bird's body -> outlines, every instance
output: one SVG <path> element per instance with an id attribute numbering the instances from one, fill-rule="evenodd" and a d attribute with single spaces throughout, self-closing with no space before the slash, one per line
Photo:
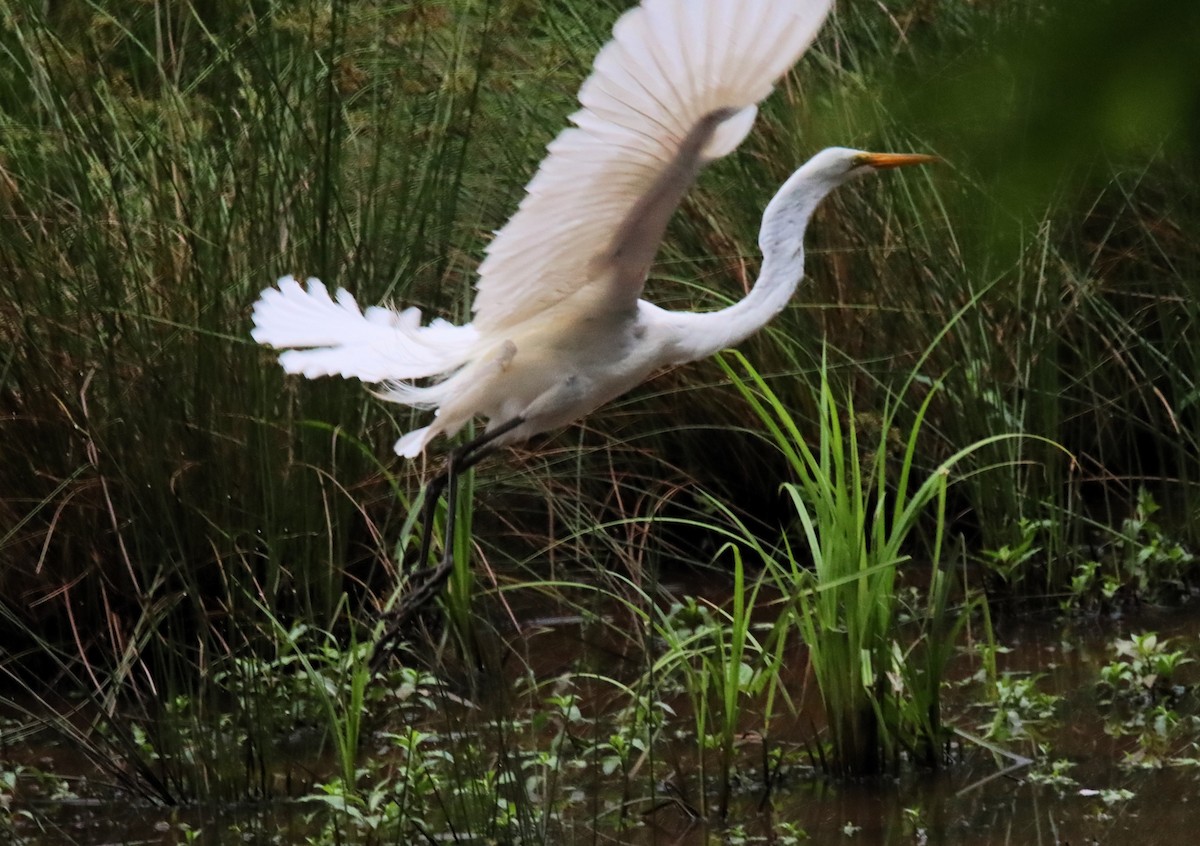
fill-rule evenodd
<path id="1" fill-rule="evenodd" d="M 331 298 L 318 279 L 304 287 L 288 276 L 264 292 L 254 309 L 255 339 L 286 351 L 279 357 L 286 371 L 312 377 L 335 374 L 384 385 L 381 397 L 436 413 L 432 424 L 404 435 L 395 446 L 399 454 L 414 457 L 438 434 L 453 435 L 477 415 L 486 418 L 499 446 L 566 425 L 629 390 L 660 369 L 704 357 L 743 340 L 783 309 L 803 275 L 803 234 L 816 204 L 839 184 L 873 169 L 927 161 L 930 157 L 872 154 L 841 148 L 823 150 L 791 176 L 765 210 L 759 242 L 764 255 L 761 275 L 746 297 L 730 307 L 707 313 L 670 312 L 639 297 L 671 212 L 705 163 L 733 151 L 750 130 L 758 103 L 807 48 L 828 12 L 831 0 L 648 0 L 622 17 L 579 94 L 582 108 L 553 143 L 517 212 L 486 249 L 471 323 L 459 327 L 438 319 L 422 326 L 419 310 L 361 309 L 344 289 Z"/>

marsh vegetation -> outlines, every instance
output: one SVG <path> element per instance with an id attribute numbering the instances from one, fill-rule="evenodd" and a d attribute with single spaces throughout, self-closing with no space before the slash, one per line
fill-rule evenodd
<path id="1" fill-rule="evenodd" d="M 938 153 L 944 166 L 855 185 L 826 201 L 809 232 L 808 276 L 794 305 L 739 351 L 664 374 L 581 424 L 479 467 L 461 499 L 448 591 L 384 662 L 375 645 L 414 568 L 421 481 L 431 468 L 393 458 L 390 445 L 411 423 L 352 383 L 291 381 L 249 337 L 248 305 L 280 273 L 305 273 L 353 286 L 360 302 L 395 300 L 461 318 L 483 244 L 510 212 L 624 2 L 505 0 L 47 4 L 17 0 L 0 7 L 0 788 L 0 838 L 23 844 L 108 841 L 377 843 L 450 842 L 784 843 L 856 835 L 861 842 L 1017 842 L 1137 838 L 1147 823 L 1184 832 L 1197 764 L 1195 554 L 1200 538 L 1200 304 L 1200 60 L 1188 39 L 1200 12 L 1185 0 L 1047 7 L 1039 3 L 842 3 L 810 54 L 767 103 L 741 152 L 707 170 L 673 221 L 647 293 L 666 307 L 706 309 L 740 297 L 759 260 L 754 241 L 763 203 L 802 159 L 827 144 Z"/>

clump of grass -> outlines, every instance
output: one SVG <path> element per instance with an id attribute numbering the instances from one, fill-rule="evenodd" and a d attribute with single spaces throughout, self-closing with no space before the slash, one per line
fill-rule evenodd
<path id="1" fill-rule="evenodd" d="M 716 781 L 716 815 L 724 820 L 728 813 L 733 780 L 737 770 L 737 736 L 746 716 L 746 705 L 767 693 L 766 715 L 772 713 L 771 699 L 783 658 L 782 645 L 787 642 L 786 631 L 773 629 L 762 643 L 751 629 L 761 582 L 748 586 L 741 553 L 735 544 L 728 547 L 734 563 L 732 593 L 728 608 L 713 608 L 692 598 L 673 605 L 654 626 L 665 647 L 663 653 L 649 670 L 651 679 L 681 678 L 691 706 L 699 767 L 697 812 L 706 818 L 710 816 L 707 784 Z M 708 749 L 716 750 L 716 768 L 711 772 L 706 765 Z"/>
<path id="2" fill-rule="evenodd" d="M 875 774 L 896 765 L 903 751 L 927 766 L 938 766 L 944 737 L 939 699 L 946 667 L 970 606 L 950 611 L 950 578 L 943 565 L 947 491 L 951 473 L 962 459 L 987 444 L 981 443 L 964 448 L 918 479 L 918 440 L 925 417 L 936 392 L 931 389 L 915 411 L 906 438 L 892 437 L 900 402 L 892 401 L 880 415 L 877 445 L 862 444 L 852 401 L 839 402 L 824 364 L 815 391 L 817 447 L 810 447 L 794 417 L 764 379 L 742 355 L 731 354 L 739 369 L 723 360 L 725 370 L 783 452 L 797 481 L 782 485 L 794 507 L 804 541 L 800 551 L 791 548 L 776 572 L 798 608 L 797 621 L 825 707 L 833 755 L 829 768 L 843 774 Z M 933 539 L 928 546 L 928 609 L 919 616 L 926 625 L 910 645 L 904 647 L 896 580 L 900 567 L 911 559 L 907 550 L 923 520 L 931 520 Z"/>

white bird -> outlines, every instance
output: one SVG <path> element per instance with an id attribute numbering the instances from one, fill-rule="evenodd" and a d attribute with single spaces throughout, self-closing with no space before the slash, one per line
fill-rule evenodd
<path id="1" fill-rule="evenodd" d="M 581 108 L 551 145 L 516 212 L 486 248 L 470 323 L 459 327 L 439 318 L 423 325 L 419 309 L 359 308 L 351 294 L 340 288 L 332 298 L 319 280 L 310 278 L 306 287 L 287 275 L 263 292 L 253 310 L 253 339 L 280 350 L 283 369 L 309 377 L 339 375 L 382 384 L 381 397 L 435 413 L 431 424 L 401 436 L 394 448 L 401 456 L 417 457 L 437 434 L 452 436 L 477 415 L 486 418 L 489 449 L 566 425 L 634 387 L 660 369 L 705 357 L 740 342 L 782 311 L 803 275 L 805 228 L 817 204 L 835 187 L 872 170 L 931 161 L 930 155 L 875 154 L 837 147 L 821 151 L 792 175 L 765 208 L 759 239 L 763 257 L 760 277 L 741 302 L 707 313 L 671 312 L 639 298 L 671 213 L 704 164 L 732 152 L 750 131 L 759 103 L 807 49 L 829 12 L 833 0 L 646 0 L 620 18 L 579 93 Z"/>

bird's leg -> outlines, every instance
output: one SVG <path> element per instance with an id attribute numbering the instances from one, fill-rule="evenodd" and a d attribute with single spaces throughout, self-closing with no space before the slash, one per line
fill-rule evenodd
<path id="1" fill-rule="evenodd" d="M 430 570 L 427 564 L 432 541 L 432 534 L 437 505 L 447 485 L 454 476 L 454 464 L 458 450 L 453 450 L 449 457 L 446 464 L 426 485 L 423 493 L 422 514 L 421 518 L 422 530 L 421 539 L 416 560 L 418 569 L 413 575 L 419 575 Z"/>
<path id="2" fill-rule="evenodd" d="M 458 476 L 476 465 L 495 449 L 495 441 L 523 423 L 524 417 L 515 417 L 498 426 L 483 433 L 452 451 L 443 469 L 426 484 L 422 513 L 422 537 L 417 560 L 423 564 L 429 560 L 432 533 L 437 504 L 443 492 L 447 491 L 447 522 L 444 534 L 443 558 L 439 564 L 427 570 L 436 571 L 445 567 L 448 559 L 452 562 L 452 542 L 456 508 Z"/>
<path id="3" fill-rule="evenodd" d="M 457 505 L 458 479 L 460 474 L 472 468 L 495 450 L 495 441 L 524 423 L 524 417 L 516 417 L 493 429 L 487 431 L 451 452 L 443 469 L 426 484 L 422 509 L 422 537 L 417 561 L 428 562 L 436 507 L 444 491 L 446 492 L 447 510 L 442 556 L 438 564 L 413 573 L 410 579 L 420 579 L 421 583 L 401 599 L 393 623 L 379 640 L 373 664 L 387 652 L 395 638 L 409 623 L 415 614 L 435 596 L 448 578 L 454 566 L 454 549 L 453 544 Z"/>
<path id="4" fill-rule="evenodd" d="M 435 590 L 445 581 L 453 567 L 454 559 L 454 530 L 457 514 L 458 481 L 461 474 L 472 468 L 495 450 L 495 441 L 524 422 L 524 417 L 516 417 L 493 429 L 487 431 L 453 451 L 444 469 L 427 487 L 427 500 L 425 504 L 425 523 L 419 561 L 428 561 L 433 519 L 436 509 L 437 499 L 445 488 L 447 505 L 442 557 L 439 563 L 431 569 L 428 581 L 419 589 L 424 592 L 427 586 Z"/>

